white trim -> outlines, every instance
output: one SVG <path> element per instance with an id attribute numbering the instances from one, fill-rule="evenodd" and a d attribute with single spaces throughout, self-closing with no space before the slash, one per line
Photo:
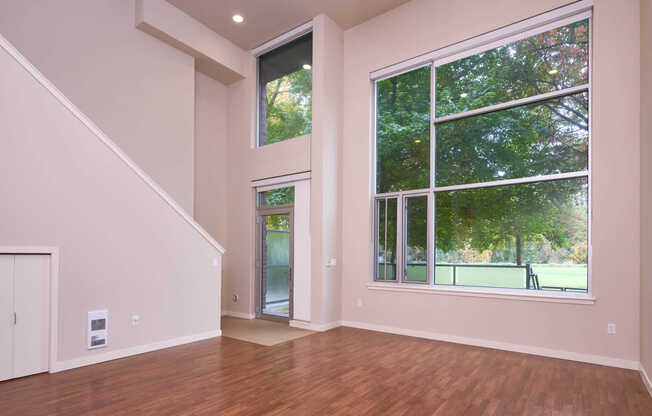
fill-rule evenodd
<path id="1" fill-rule="evenodd" d="M 323 324 L 317 324 L 309 322 L 298 320 L 290 320 L 288 326 L 318 332 L 324 332 L 333 329 L 342 325 L 341 321 L 334 321 L 329 323 Z"/>
<path id="2" fill-rule="evenodd" d="M 58 294 L 59 280 L 59 247 L 37 246 L 0 246 L 0 254 L 29 254 L 50 255 L 50 279 L 49 283 L 50 289 L 49 343 L 48 366 L 49 371 L 51 372 L 56 363 L 58 354 L 58 312 L 59 298 Z"/>
<path id="3" fill-rule="evenodd" d="M 255 319 L 255 315 L 253 314 L 239 312 L 229 311 L 222 311 L 222 316 L 225 316 L 237 318 L 250 320 Z"/>
<path id="4" fill-rule="evenodd" d="M 279 185 L 302 180 L 311 179 L 311 171 L 305 171 L 307 172 L 298 173 L 294 174 L 263 179 L 251 181 L 251 187 L 256 188 L 267 188 L 265 189 L 258 189 L 258 191 L 262 191 L 267 190 L 279 188 L 276 186 Z"/>
<path id="5" fill-rule="evenodd" d="M 250 51 L 253 56 L 257 57 L 265 53 L 277 48 L 298 38 L 312 31 L 313 27 L 313 23 L 312 20 L 287 32 L 255 48 Z"/>
<path id="6" fill-rule="evenodd" d="M 647 389 L 649 394 L 652 396 L 652 381 L 649 377 L 642 363 L 639 363 L 639 369 L 643 383 Z"/>
<path id="7" fill-rule="evenodd" d="M 592 227 L 593 229 L 593 204 L 592 200 L 593 196 L 592 175 L 593 155 L 592 157 L 593 148 L 592 139 L 593 109 L 592 111 L 593 103 L 592 83 L 593 75 L 593 36 L 594 32 L 593 27 L 593 17 L 589 16 L 589 37 L 588 35 L 589 44 L 588 70 L 589 84 L 588 135 L 588 195 L 587 218 L 588 224 L 587 231 L 588 235 L 587 280 L 587 288 L 589 293 L 592 293 L 593 289 L 592 272 L 593 268 L 592 264 L 593 258 L 592 244 L 593 234 Z"/>
<path id="8" fill-rule="evenodd" d="M 260 187 L 256 187 L 255 189 L 257 193 L 258 193 L 280 189 L 291 187 L 294 187 L 295 182 L 289 182 L 287 183 L 282 183 Z"/>
<path id="9" fill-rule="evenodd" d="M 529 177 L 525 177 L 510 179 L 497 180 L 488 182 L 468 183 L 468 184 L 444 186 L 434 188 L 434 192 L 453 191 L 457 190 L 483 188 L 510 185 L 553 181 L 562 179 L 589 178 L 589 172 L 585 170 L 586 171 L 581 171 L 544 175 Z"/>
<path id="10" fill-rule="evenodd" d="M 113 360 L 176 346 L 218 337 L 221 336 L 221 329 L 201 333 L 148 344 L 110 351 L 98 354 L 94 354 L 68 360 L 55 362 L 55 365 L 50 369 L 50 373 L 54 373 L 71 369 Z"/>
<path id="11" fill-rule="evenodd" d="M 486 182 L 481 182 L 458 185 L 441 186 L 430 189 L 425 188 L 406 191 L 391 192 L 376 194 L 372 197 L 376 200 L 391 198 L 398 198 L 402 196 L 407 196 L 424 195 L 430 192 L 440 192 L 500 186 L 541 182 L 552 181 L 563 179 L 586 178 L 590 178 L 589 171 L 583 171 L 571 172 L 518 178 L 510 179 L 503 179 Z"/>
<path id="12" fill-rule="evenodd" d="M 494 288 L 449 286 L 439 285 L 429 285 L 409 283 L 404 282 L 400 284 L 375 281 L 366 283 L 367 288 L 371 290 L 379 290 L 397 292 L 442 295 L 464 296 L 490 298 L 504 299 L 524 301 L 533 301 L 553 303 L 565 303 L 591 305 L 595 303 L 596 298 L 590 294 L 586 293 L 556 292 L 549 292 L 520 289 Z"/>
<path id="13" fill-rule="evenodd" d="M 485 46 L 493 42 L 501 40 L 520 33 L 535 29 L 553 22 L 558 21 L 573 16 L 581 18 L 582 13 L 590 10 L 593 6 L 593 0 L 582 0 L 575 3 L 555 9 L 521 21 L 448 46 L 421 55 L 377 70 L 370 73 L 370 77 L 374 82 L 391 77 L 395 75 L 437 60 L 475 48 Z"/>
<path id="14" fill-rule="evenodd" d="M 639 365 L 638 361 L 588 354 L 525 345 L 508 343 L 482 339 L 464 337 L 439 333 L 401 328 L 367 323 L 348 321 L 341 321 L 342 326 L 381 332 L 427 339 L 468 345 L 542 356 L 608 366 L 635 370 L 639 369 Z"/>
<path id="15" fill-rule="evenodd" d="M 564 89 L 527 97 L 493 105 L 440 117 L 434 119 L 434 123 L 437 124 L 473 116 L 512 108 L 525 105 L 532 104 L 538 102 L 580 93 L 588 92 L 589 88 L 589 84 L 584 84 Z"/>
<path id="16" fill-rule="evenodd" d="M 80 110 L 16 49 L 10 42 L 0 35 L 0 46 L 22 66 L 38 82 L 49 92 L 85 126 L 110 150 L 146 184 L 183 219 L 191 226 L 212 246 L 223 255 L 226 250 L 202 228 L 194 219 L 151 178 L 126 155 L 103 131 Z"/>

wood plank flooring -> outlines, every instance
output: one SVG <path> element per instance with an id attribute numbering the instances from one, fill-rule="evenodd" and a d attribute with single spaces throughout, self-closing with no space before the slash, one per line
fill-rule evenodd
<path id="1" fill-rule="evenodd" d="M 44 374 L 0 383 L 0 415 L 260 415 L 633 415 L 652 415 L 652 399 L 643 385 L 638 372 L 529 355 L 426 340 L 348 328 L 339 328 L 269 347 L 223 337 L 55 374 Z"/>

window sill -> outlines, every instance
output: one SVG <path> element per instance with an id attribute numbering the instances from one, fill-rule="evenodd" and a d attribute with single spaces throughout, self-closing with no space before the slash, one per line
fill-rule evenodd
<path id="1" fill-rule="evenodd" d="M 582 304 L 589 305 L 593 304 L 597 301 L 591 294 L 577 293 L 568 293 L 562 294 L 538 291 L 524 292 L 524 290 L 516 289 L 485 288 L 469 287 L 428 286 L 420 284 L 369 282 L 366 287 L 371 290 L 379 290 L 410 293 L 424 293 L 440 295 L 465 296 L 503 299 L 527 301 L 533 301 L 555 303 Z"/>
<path id="2" fill-rule="evenodd" d="M 297 141 L 301 140 L 310 141 L 312 133 L 306 133 L 308 134 L 293 137 L 284 139 L 276 142 L 263 144 L 257 143 L 252 147 L 255 149 L 264 149 L 269 147 L 267 146 L 272 146 L 288 142 Z"/>

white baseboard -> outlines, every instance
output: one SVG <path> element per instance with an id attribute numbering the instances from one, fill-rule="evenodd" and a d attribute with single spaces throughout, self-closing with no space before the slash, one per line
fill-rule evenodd
<path id="1" fill-rule="evenodd" d="M 288 324 L 292 327 L 304 329 L 319 332 L 324 332 L 342 325 L 341 321 L 337 321 L 325 324 L 316 324 L 309 322 L 297 320 L 290 320 Z"/>
<path id="2" fill-rule="evenodd" d="M 643 383 L 646 387 L 651 396 L 652 396 L 652 381 L 649 377 L 642 363 L 639 363 L 639 369 Z"/>
<path id="3" fill-rule="evenodd" d="M 506 343 L 488 340 L 472 338 L 422 331 L 358 322 L 342 321 L 340 325 L 344 326 L 381 332 L 410 336 L 427 339 L 449 342 L 516 352 L 569 360 L 621 368 L 639 370 L 639 365 L 638 361 L 595 355 L 543 348 L 539 347 Z"/>
<path id="4" fill-rule="evenodd" d="M 250 319 L 255 319 L 255 315 L 246 313 L 230 311 L 222 311 L 222 316 L 228 316 L 238 318 L 252 320 Z"/>
<path id="5" fill-rule="evenodd" d="M 127 357 L 140 354 L 180 345 L 217 337 L 221 336 L 221 329 L 201 333 L 167 340 L 154 343 L 94 354 L 65 361 L 56 361 L 49 371 L 50 373 L 54 373 L 62 371 L 85 366 Z"/>

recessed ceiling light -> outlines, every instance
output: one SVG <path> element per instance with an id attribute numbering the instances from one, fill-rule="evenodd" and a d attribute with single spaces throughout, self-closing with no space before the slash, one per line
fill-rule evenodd
<path id="1" fill-rule="evenodd" d="M 310 64 L 303 64 L 303 69 L 308 70 L 310 70 L 312 68 Z"/>
<path id="2" fill-rule="evenodd" d="M 553 69 L 547 72 L 551 75 L 557 74 L 558 72 L 558 70 L 557 69 Z"/>
<path id="3" fill-rule="evenodd" d="M 461 94 L 460 95 L 461 98 L 465 98 L 469 95 L 467 93 L 463 93 Z"/>
<path id="4" fill-rule="evenodd" d="M 234 22 L 238 23 L 242 23 L 244 20 L 243 16 L 242 16 L 238 14 L 234 14 L 232 18 Z"/>

